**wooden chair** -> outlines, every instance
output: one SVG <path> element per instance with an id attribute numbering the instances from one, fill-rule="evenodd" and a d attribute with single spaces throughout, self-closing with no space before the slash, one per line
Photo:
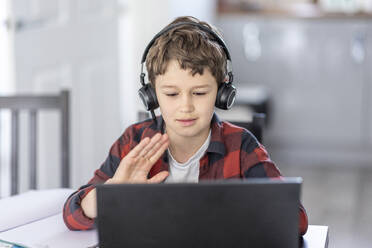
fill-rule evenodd
<path id="1" fill-rule="evenodd" d="M 13 195 L 19 193 L 18 175 L 19 173 L 18 157 L 19 153 L 19 117 L 20 111 L 28 111 L 30 120 L 29 128 L 30 136 L 30 154 L 29 160 L 30 162 L 30 189 L 36 189 L 37 181 L 37 147 L 36 143 L 37 133 L 37 113 L 39 110 L 54 109 L 60 112 L 61 128 L 61 180 L 62 187 L 70 187 L 70 180 L 69 176 L 70 168 L 69 139 L 69 91 L 63 90 L 59 95 L 22 95 L 0 96 L 0 110 L 5 109 L 9 109 L 11 112 L 11 164 L 11 194 Z"/>

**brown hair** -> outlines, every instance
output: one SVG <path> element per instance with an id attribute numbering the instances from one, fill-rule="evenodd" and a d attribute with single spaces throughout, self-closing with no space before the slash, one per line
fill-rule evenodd
<path id="1" fill-rule="evenodd" d="M 203 75 L 204 68 L 207 67 L 215 78 L 219 87 L 219 84 L 225 81 L 226 73 L 226 55 L 222 48 L 212 35 L 202 30 L 196 26 L 184 24 L 172 29 L 158 38 L 149 50 L 146 60 L 146 64 L 149 80 L 155 88 L 155 79 L 157 75 L 163 75 L 166 71 L 166 69 L 170 60 L 174 59 L 178 61 L 182 69 L 190 69 L 193 76 L 197 73 Z M 166 27 L 179 22 L 192 22 L 201 24 L 211 29 L 221 37 L 221 33 L 216 28 L 209 24 L 191 16 L 183 16 L 177 18 L 169 24 Z"/>

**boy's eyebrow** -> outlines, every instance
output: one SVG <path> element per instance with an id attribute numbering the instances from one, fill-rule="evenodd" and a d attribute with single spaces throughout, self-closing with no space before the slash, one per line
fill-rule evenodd
<path id="1" fill-rule="evenodd" d="M 207 84 L 204 85 L 199 85 L 192 87 L 192 89 L 199 88 L 208 88 L 211 86 Z M 161 86 L 161 88 L 178 88 L 177 86 L 171 85 L 165 85 Z"/>

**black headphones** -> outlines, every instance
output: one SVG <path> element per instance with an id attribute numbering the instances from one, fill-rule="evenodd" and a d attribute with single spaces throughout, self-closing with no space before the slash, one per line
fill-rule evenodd
<path id="1" fill-rule="evenodd" d="M 224 42 L 221 37 L 212 30 L 205 26 L 198 23 L 188 22 L 180 22 L 169 26 L 165 28 L 158 33 L 154 37 L 147 46 L 142 57 L 141 64 L 141 68 L 140 81 L 142 85 L 138 92 L 141 99 L 147 111 L 151 111 L 152 116 L 155 121 L 155 115 L 154 110 L 159 107 L 155 90 L 150 83 L 145 84 L 145 77 L 146 75 L 143 70 L 148 52 L 149 50 L 156 40 L 158 38 L 165 33 L 174 28 L 183 25 L 191 25 L 196 26 L 202 30 L 212 35 L 218 43 L 223 49 L 225 53 L 227 58 L 226 65 L 226 69 L 228 78 L 228 82 L 223 82 L 219 84 L 215 105 L 218 108 L 226 110 L 230 109 L 233 105 L 235 100 L 236 92 L 236 88 L 232 85 L 233 79 L 232 66 L 230 54 Z"/>

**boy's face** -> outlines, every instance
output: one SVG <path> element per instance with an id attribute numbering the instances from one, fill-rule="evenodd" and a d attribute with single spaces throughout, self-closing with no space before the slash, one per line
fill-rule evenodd
<path id="1" fill-rule="evenodd" d="M 190 69 L 182 70 L 177 60 L 170 60 L 166 72 L 162 75 L 157 75 L 155 86 L 157 97 L 163 118 L 166 124 L 166 130 L 170 137 L 175 136 L 187 138 L 198 137 L 205 135 L 209 132 L 210 124 L 213 113 L 217 92 L 217 85 L 216 80 L 207 68 L 204 68 L 203 75 L 196 73 L 193 77 Z"/>

